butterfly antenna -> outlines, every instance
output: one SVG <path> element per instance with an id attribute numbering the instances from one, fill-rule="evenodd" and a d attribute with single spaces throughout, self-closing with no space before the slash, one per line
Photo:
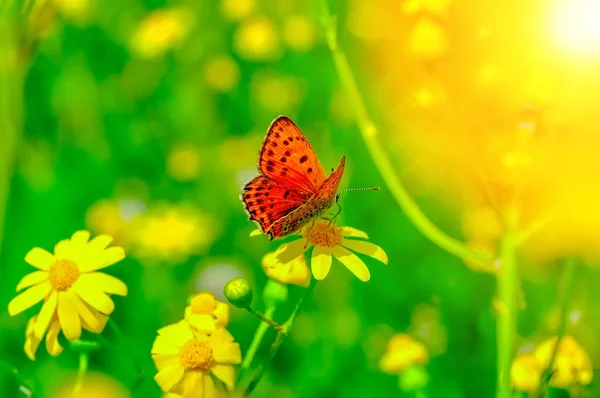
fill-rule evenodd
<path id="1" fill-rule="evenodd" d="M 341 193 L 352 191 L 374 191 L 382 189 L 379 187 L 369 187 L 367 188 L 350 188 L 339 191 L 338 195 Z"/>

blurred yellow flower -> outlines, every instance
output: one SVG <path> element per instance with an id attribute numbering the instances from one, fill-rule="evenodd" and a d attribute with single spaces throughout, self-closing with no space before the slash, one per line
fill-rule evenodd
<path id="1" fill-rule="evenodd" d="M 443 16 L 447 11 L 451 4 L 452 4 L 453 0 L 408 0 L 402 3 L 402 11 L 406 14 L 417 14 L 423 12 Z"/>
<path id="2" fill-rule="evenodd" d="M 284 76 L 268 70 L 263 70 L 253 74 L 250 84 L 251 95 L 254 102 L 262 109 L 277 113 L 289 113 L 295 111 L 304 97 L 305 93 L 304 86 L 300 80 L 296 78 L 288 76 Z M 272 100 L 277 97 L 277 101 Z"/>
<path id="3" fill-rule="evenodd" d="M 316 43 L 317 31 L 315 24 L 310 18 L 300 15 L 294 15 L 287 18 L 284 23 L 282 37 L 285 44 L 292 49 L 299 52 L 306 51 L 314 47 L 315 43 Z"/>
<path id="4" fill-rule="evenodd" d="M 572 336 L 566 335 L 560 341 L 555 360 L 552 369 L 552 378 L 549 380 L 551 385 L 561 388 L 568 388 L 575 385 L 586 385 L 590 383 L 593 377 L 593 366 L 590 358 L 586 351 L 580 346 Z M 542 369 L 546 369 L 550 362 L 555 345 L 557 341 L 557 336 L 543 342 L 535 350 L 534 355 Z"/>
<path id="5" fill-rule="evenodd" d="M 132 35 L 130 42 L 130 47 L 133 53 L 142 58 L 150 59 L 161 56 L 165 53 L 178 45 L 187 37 L 192 26 L 192 16 L 187 10 L 175 9 L 167 9 L 157 10 L 150 13 L 139 23 Z"/>
<path id="6" fill-rule="evenodd" d="M 204 68 L 204 77 L 207 85 L 217 92 L 228 92 L 234 89 L 238 84 L 240 76 L 240 70 L 235 60 L 231 57 L 225 54 L 223 55 L 216 56 L 208 60 Z"/>
<path id="7" fill-rule="evenodd" d="M 96 271 L 121 261 L 126 255 L 121 247 L 107 247 L 112 241 L 111 237 L 104 235 L 98 236 L 90 241 L 90 233 L 86 231 L 78 231 L 69 239 L 59 242 L 54 249 L 54 255 L 40 248 L 33 248 L 24 259 L 39 270 L 25 276 L 18 284 L 17 291 L 28 288 L 12 300 L 8 306 L 9 315 L 13 316 L 45 300 L 35 321 L 34 337 L 40 341 L 56 317 L 65 336 L 69 341 L 81 337 L 82 326 L 92 330 L 101 330 L 106 322 L 106 315 L 113 312 L 115 306 L 109 294 L 127 295 L 127 286 L 115 277 Z M 54 327 L 48 334 L 57 332 Z"/>
<path id="8" fill-rule="evenodd" d="M 114 237 L 117 241 L 121 241 L 128 225 L 128 221 L 124 218 L 118 202 L 116 200 L 104 199 L 93 204 L 88 210 L 86 214 L 86 225 L 89 230 L 97 234 L 108 235 Z"/>
<path id="9" fill-rule="evenodd" d="M 448 41 L 446 33 L 443 27 L 437 23 L 424 17 L 418 20 L 413 27 L 409 35 L 407 49 L 411 54 L 419 58 L 426 59 L 438 58 L 446 53 L 448 45 Z"/>
<path id="10" fill-rule="evenodd" d="M 194 329 L 199 332 L 210 333 L 217 328 L 222 328 L 227 326 L 229 319 L 229 308 L 228 304 L 219 301 L 210 293 L 204 292 L 198 294 L 192 298 L 190 305 L 185 308 L 184 318 L 190 325 Z"/>
<path id="11" fill-rule="evenodd" d="M 169 152 L 167 160 L 167 174 L 176 181 L 187 182 L 195 180 L 198 176 L 202 166 L 202 161 L 199 148 L 191 144 L 182 143 L 182 144 L 177 145 Z"/>
<path id="12" fill-rule="evenodd" d="M 233 365 L 241 363 L 241 352 L 239 346 L 228 331 L 224 329 L 217 329 L 210 335 L 193 331 L 186 321 L 167 326 L 159 330 L 152 348 L 152 356 L 158 371 L 154 378 L 164 392 L 170 392 L 181 395 L 185 398 L 195 398 L 199 396 L 206 398 L 213 398 L 223 391 L 222 382 L 228 391 L 232 391 L 235 383 L 235 369 Z"/>
<path id="13" fill-rule="evenodd" d="M 502 237 L 504 229 L 502 222 L 499 215 L 495 210 L 488 206 L 479 206 L 468 210 L 462 217 L 462 228 L 463 232 L 468 239 L 481 241 L 482 240 L 498 240 Z"/>
<path id="14" fill-rule="evenodd" d="M 245 18 L 250 15 L 256 6 L 256 0 L 221 0 L 221 11 L 224 16 L 229 20 L 234 21 L 239 21 Z"/>
<path id="15" fill-rule="evenodd" d="M 140 258 L 166 262 L 172 264 L 185 261 L 192 255 L 203 253 L 213 242 L 217 234 L 217 225 L 213 217 L 191 206 L 168 205 L 159 205 L 139 217 L 132 227 L 133 232 L 132 241 L 132 253 Z"/>
<path id="16" fill-rule="evenodd" d="M 74 378 L 69 378 L 67 382 L 62 383 L 58 390 L 50 396 L 57 398 L 131 398 L 131 393 L 122 384 L 115 379 L 105 374 L 94 372 L 87 372 L 80 385 L 75 389 L 79 382 Z"/>
<path id="17" fill-rule="evenodd" d="M 390 6 L 386 0 L 373 0 L 369 1 L 359 0 L 354 0 L 349 3 L 348 12 L 347 23 L 349 31 L 357 37 L 366 41 L 376 41 L 386 37 L 395 31 L 397 21 L 391 17 Z"/>
<path id="18" fill-rule="evenodd" d="M 380 360 L 379 365 L 380 370 L 386 373 L 395 374 L 400 374 L 408 367 L 416 364 L 423 365 L 428 363 L 429 359 L 428 353 L 426 347 L 421 343 L 415 340 L 409 334 L 396 334 L 389 340 L 385 353 Z"/>
<path id="19" fill-rule="evenodd" d="M 263 269 L 269 278 L 270 278 L 284 284 L 292 284 L 304 287 L 306 287 L 310 284 L 311 276 L 311 272 L 306 263 L 304 253 L 285 264 L 278 263 L 276 253 L 270 252 L 265 255 L 262 260 L 262 265 Z"/>
<path id="20" fill-rule="evenodd" d="M 233 40 L 233 46 L 236 53 L 242 58 L 249 61 L 263 62 L 264 61 L 272 61 L 276 59 L 280 56 L 281 51 L 279 39 L 273 23 L 270 19 L 265 16 L 255 16 L 242 22 L 235 32 Z"/>
<path id="21" fill-rule="evenodd" d="M 324 279 L 329 273 L 334 256 L 357 277 L 364 282 L 370 280 L 370 273 L 364 262 L 351 251 L 354 251 L 369 256 L 387 264 L 388 260 L 386 253 L 378 246 L 369 242 L 352 238 L 368 239 L 367 234 L 351 227 L 337 227 L 334 223 L 318 221 L 313 226 L 308 225 L 298 234 L 301 238 L 282 245 L 276 250 L 273 267 L 279 267 L 284 266 L 298 257 L 314 246 L 311 257 L 311 267 L 313 276 L 318 280 Z"/>
<path id="22" fill-rule="evenodd" d="M 55 0 L 56 4 L 57 10 L 69 20 L 74 23 L 80 26 L 84 26 L 88 23 L 92 13 L 94 10 L 94 5 L 92 0 Z"/>
<path id="23" fill-rule="evenodd" d="M 537 391 L 543 370 L 535 356 L 531 353 L 521 353 L 516 356 L 512 364 L 510 373 L 511 383 L 512 387 L 519 391 L 531 393 Z"/>

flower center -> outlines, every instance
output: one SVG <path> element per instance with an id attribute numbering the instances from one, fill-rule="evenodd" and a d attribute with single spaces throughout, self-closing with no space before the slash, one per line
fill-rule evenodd
<path id="1" fill-rule="evenodd" d="M 333 224 L 327 223 L 317 223 L 314 227 L 306 230 L 305 235 L 306 239 L 312 244 L 316 246 L 322 246 L 333 247 L 341 245 L 343 237 L 341 229 L 337 227 Z"/>
<path id="2" fill-rule="evenodd" d="M 205 314 L 212 314 L 215 310 L 217 304 L 213 295 L 209 293 L 201 293 L 193 298 L 191 302 L 192 313 Z"/>
<path id="3" fill-rule="evenodd" d="M 207 341 L 201 341 L 194 338 L 186 343 L 179 351 L 179 356 L 181 364 L 186 370 L 193 370 L 197 369 L 204 370 L 208 370 L 213 360 L 213 352 L 211 347 Z"/>
<path id="4" fill-rule="evenodd" d="M 58 291 L 63 291 L 69 289 L 77 280 L 80 274 L 80 272 L 75 262 L 68 260 L 63 260 L 62 259 L 55 261 L 50 267 L 49 272 L 49 280 L 52 287 Z"/>

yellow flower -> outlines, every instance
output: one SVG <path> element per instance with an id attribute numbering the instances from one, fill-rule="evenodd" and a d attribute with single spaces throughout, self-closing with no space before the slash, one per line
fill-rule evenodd
<path id="1" fill-rule="evenodd" d="M 42 338 L 36 338 L 34 331 L 38 315 L 34 315 L 28 322 L 25 334 L 26 338 L 24 348 L 27 357 L 33 361 Z M 63 347 L 58 343 L 58 333 L 60 330 L 60 324 L 54 315 L 53 320 L 49 328 L 49 330 L 46 336 L 46 347 L 51 356 L 58 356 L 63 351 Z"/>
<path id="2" fill-rule="evenodd" d="M 202 332 L 209 333 L 213 331 L 217 328 L 222 328 L 227 326 L 229 319 L 229 306 L 225 303 L 218 301 L 211 293 L 203 292 L 195 296 L 191 301 L 190 305 L 185 308 L 185 313 L 184 317 L 191 327 Z"/>
<path id="3" fill-rule="evenodd" d="M 94 3 L 90 0 L 56 0 L 56 4 L 58 11 L 68 19 L 73 22 L 81 26 L 87 25 L 92 14 L 94 7 Z"/>
<path id="4" fill-rule="evenodd" d="M 88 210 L 86 214 L 86 225 L 93 233 L 105 234 L 114 237 L 118 242 L 122 238 L 129 222 L 123 218 L 122 212 L 117 201 L 105 199 L 94 203 Z"/>
<path id="5" fill-rule="evenodd" d="M 517 355 L 512 364 L 510 373 L 511 383 L 512 387 L 520 391 L 532 393 L 537 391 L 542 373 L 543 370 L 535 356 L 531 353 L 524 353 Z"/>
<path id="6" fill-rule="evenodd" d="M 202 160 L 199 152 L 199 148 L 189 144 L 180 144 L 173 148 L 170 152 L 167 159 L 167 173 L 175 180 L 184 182 L 193 181 L 198 177 L 202 164 Z"/>
<path id="7" fill-rule="evenodd" d="M 84 375 L 80 385 L 75 377 L 71 377 L 61 384 L 55 392 L 49 395 L 56 398 L 130 398 L 131 395 L 125 386 L 115 379 L 105 374 L 95 372 L 91 372 Z M 76 392 L 73 391 L 77 388 Z"/>
<path id="8" fill-rule="evenodd" d="M 419 342 L 415 340 L 408 334 L 397 334 L 392 337 L 388 343 L 386 351 L 379 363 L 381 371 L 392 374 L 399 374 L 408 367 L 417 364 L 422 365 L 427 364 L 429 359 L 427 350 L 425 346 Z"/>
<path id="9" fill-rule="evenodd" d="M 231 57 L 227 55 L 221 55 L 213 58 L 208 61 L 207 62 L 204 69 L 204 77 L 208 85 L 214 90 L 220 92 L 228 92 L 232 90 L 237 86 L 240 76 L 240 70 L 235 60 Z"/>
<path id="10" fill-rule="evenodd" d="M 263 269 L 269 278 L 270 278 L 284 284 L 292 284 L 304 287 L 306 287 L 310 284 L 311 276 L 311 272 L 307 266 L 304 253 L 285 264 L 280 264 L 277 259 L 276 253 L 272 252 L 265 255 L 262 260 L 262 265 Z"/>
<path id="11" fill-rule="evenodd" d="M 126 255 L 121 247 L 107 247 L 113 241 L 110 236 L 100 235 L 90 241 L 90 233 L 86 231 L 78 231 L 69 239 L 61 241 L 56 245 L 52 254 L 40 248 L 34 248 L 25 256 L 25 261 L 39 270 L 25 276 L 18 284 L 17 291 L 26 290 L 14 298 L 8 305 L 9 314 L 13 316 L 45 300 L 33 326 L 33 336 L 40 341 L 46 331 L 57 334 L 56 319 L 66 338 L 73 341 L 81 336 L 82 326 L 93 331 L 101 330 L 106 321 L 105 316 L 113 312 L 115 306 L 109 294 L 127 295 L 127 286 L 115 277 L 96 271 L 121 261 Z"/>
<path id="12" fill-rule="evenodd" d="M 181 321 L 175 324 L 167 326 L 159 330 L 152 349 L 152 356 L 158 371 L 155 379 L 163 391 L 181 395 L 185 398 L 214 398 L 223 388 L 223 383 L 229 392 L 234 389 L 235 371 L 233 364 L 241 364 L 241 352 L 239 346 L 228 331 L 224 329 L 217 329 L 210 335 L 193 331 L 186 321 Z"/>
<path id="13" fill-rule="evenodd" d="M 388 260 L 386 253 L 378 246 L 370 242 L 351 238 L 359 238 L 368 239 L 367 234 L 351 227 L 337 227 L 334 223 L 318 221 L 314 226 L 309 225 L 303 229 L 299 239 L 284 244 L 275 252 L 276 262 L 272 266 L 277 267 L 287 264 L 301 255 L 312 247 L 311 266 L 313 276 L 318 280 L 323 280 L 329 273 L 332 262 L 332 257 L 336 258 L 344 265 L 357 277 L 364 282 L 370 280 L 370 273 L 364 262 L 351 251 L 367 255 L 387 264 Z"/>
<path id="14" fill-rule="evenodd" d="M 191 255 L 200 254 L 212 243 L 216 235 L 216 223 L 211 216 L 195 208 L 182 205 L 161 205 L 138 217 L 132 230 L 135 231 L 132 237 L 132 247 L 136 256 L 143 258 L 151 258 L 155 260 L 173 263 L 187 261 Z"/>
<path id="15" fill-rule="evenodd" d="M 591 360 L 586 352 L 576 341 L 572 336 L 566 335 L 560 341 L 555 360 L 552 369 L 553 373 L 550 382 L 551 385 L 561 388 L 568 388 L 576 384 L 586 385 L 591 382 L 593 375 L 593 368 Z M 549 363 L 558 337 L 554 337 L 545 341 L 537 347 L 534 354 L 542 369 L 546 369 Z"/>
<path id="16" fill-rule="evenodd" d="M 228 20 L 237 21 L 241 20 L 245 18 L 255 9 L 256 5 L 256 0 L 221 0 L 221 12 Z"/>
<path id="17" fill-rule="evenodd" d="M 190 15 L 187 11 L 180 9 L 166 9 L 155 11 L 147 15 L 138 25 L 132 36 L 130 44 L 132 51 L 142 58 L 148 59 L 158 57 L 165 53 L 176 46 L 186 38 L 191 28 L 192 23 L 192 19 Z"/>
<path id="18" fill-rule="evenodd" d="M 284 23 L 282 36 L 285 43 L 294 50 L 299 51 L 306 51 L 314 47 L 316 40 L 316 30 L 315 25 L 311 19 L 300 15 L 288 17 Z"/>
<path id="19" fill-rule="evenodd" d="M 272 61 L 279 57 L 281 52 L 279 39 L 276 32 L 273 22 L 268 18 L 264 16 L 256 16 L 246 20 L 239 26 L 234 34 L 233 45 L 235 52 L 242 58 L 246 60 L 259 62 L 264 61 Z"/>
<path id="20" fill-rule="evenodd" d="M 432 59 L 440 57 L 446 53 L 448 45 L 448 38 L 446 32 L 442 26 L 438 23 L 425 18 L 420 18 L 415 24 L 409 36 L 408 45 L 408 51 L 413 55 L 419 58 L 426 59 Z"/>

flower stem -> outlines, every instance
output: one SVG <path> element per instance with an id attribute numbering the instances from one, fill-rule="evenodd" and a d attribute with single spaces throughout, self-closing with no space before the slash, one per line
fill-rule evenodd
<path id="1" fill-rule="evenodd" d="M 249 368 L 264 337 L 269 327 L 268 323 L 261 322 L 258 327 L 254 335 L 252 342 L 245 355 L 242 363 L 240 372 L 237 379 L 241 379 L 244 374 Z M 272 319 L 276 306 L 268 306 L 265 311 L 264 316 L 269 319 Z"/>
<path id="2" fill-rule="evenodd" d="M 561 278 L 561 305 L 559 326 L 557 332 L 557 339 L 552 352 L 550 360 L 547 367 L 543 372 L 541 377 L 539 389 L 536 395 L 537 397 L 542 398 L 547 394 L 549 382 L 552 376 L 554 362 L 555 362 L 559 347 L 559 345 L 566 332 L 567 320 L 567 314 L 573 291 L 575 277 L 575 260 L 572 258 L 567 258 L 565 261 L 564 267 Z"/>
<path id="3" fill-rule="evenodd" d="M 285 333 L 279 332 L 268 353 L 263 362 L 259 366 L 248 386 L 244 392 L 242 397 L 249 397 L 261 380 L 264 375 L 265 370 L 276 354 L 288 333 L 291 329 L 295 320 L 302 309 L 306 300 L 310 296 L 318 280 L 312 279 L 310 284 L 304 296 L 300 299 L 291 315 L 290 316 L 283 326 Z"/>
<path id="4" fill-rule="evenodd" d="M 516 327 L 517 297 L 518 276 L 515 250 L 516 244 L 513 233 L 509 230 L 501 242 L 500 254 L 501 266 L 497 281 L 498 294 L 501 305 L 498 312 L 497 327 L 497 398 L 511 398 L 510 371 L 514 350 Z"/>
<path id="5" fill-rule="evenodd" d="M 88 368 L 88 361 L 89 357 L 87 352 L 79 352 L 79 365 L 78 369 L 76 382 L 73 391 L 72 396 L 75 397 L 80 391 L 83 385 L 83 381 Z"/>
<path id="6" fill-rule="evenodd" d="M 439 247 L 460 258 L 484 264 L 492 263 L 492 258 L 486 254 L 473 251 L 461 242 L 449 236 L 439 229 L 422 211 L 416 203 L 410 196 L 396 174 L 394 167 L 377 137 L 377 130 L 366 109 L 347 59 L 338 42 L 335 20 L 328 10 L 326 0 L 322 0 L 323 12 L 323 21 L 327 42 L 331 52 L 340 81 L 345 88 L 355 112 L 357 124 L 370 155 L 397 203 L 418 230 Z"/>
<path id="7" fill-rule="evenodd" d="M 260 320 L 265 324 L 272 327 L 280 333 L 284 334 L 287 333 L 283 326 L 274 321 L 268 316 L 264 315 L 249 306 L 245 308 L 247 311 L 256 317 Z"/>

